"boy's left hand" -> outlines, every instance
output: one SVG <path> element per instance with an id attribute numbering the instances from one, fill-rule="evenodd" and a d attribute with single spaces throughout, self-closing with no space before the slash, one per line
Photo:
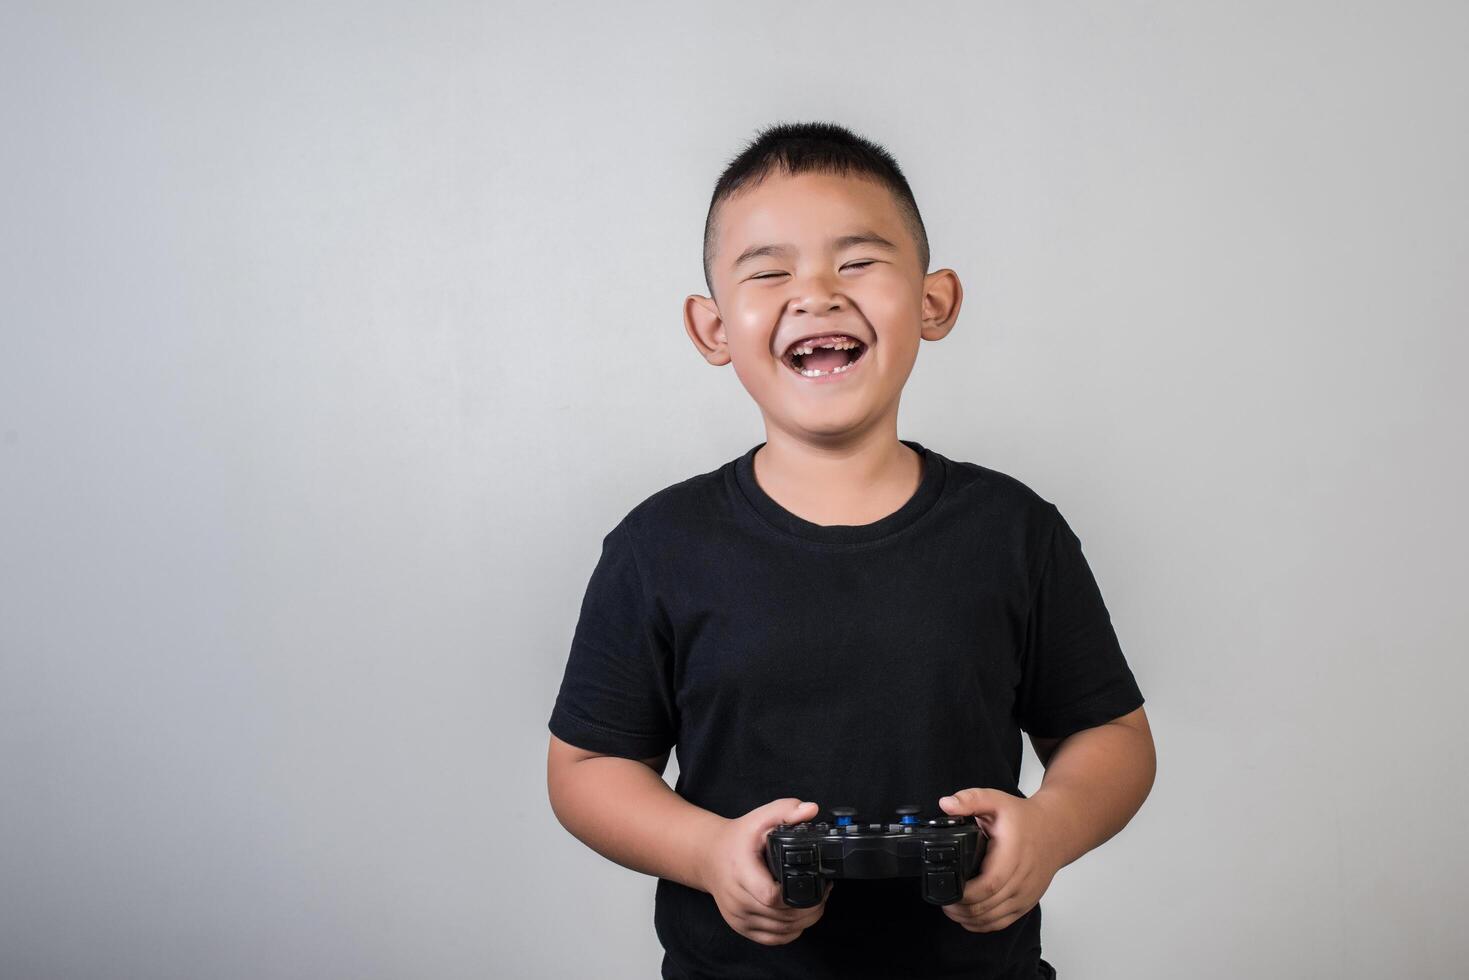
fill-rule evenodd
<path id="1" fill-rule="evenodd" d="M 939 801 L 944 812 L 952 816 L 974 815 L 990 838 L 979 874 L 967 881 L 961 899 L 941 907 L 946 915 L 972 932 L 991 932 L 1003 929 L 1031 910 L 1038 902 L 1062 864 L 1057 847 L 1052 814 L 1041 803 L 990 788 L 967 788 Z"/>

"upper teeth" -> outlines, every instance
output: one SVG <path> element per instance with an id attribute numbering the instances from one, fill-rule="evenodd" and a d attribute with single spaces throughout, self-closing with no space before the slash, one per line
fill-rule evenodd
<path id="1" fill-rule="evenodd" d="M 857 348 L 858 342 L 854 340 L 847 340 L 819 344 L 815 346 L 804 345 L 793 348 L 790 352 L 792 356 L 802 356 L 811 354 L 816 349 L 830 349 L 847 350 Z"/>

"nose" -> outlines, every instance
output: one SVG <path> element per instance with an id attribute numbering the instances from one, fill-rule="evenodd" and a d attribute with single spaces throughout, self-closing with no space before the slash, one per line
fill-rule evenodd
<path id="1" fill-rule="evenodd" d="M 823 274 L 813 274 L 796 281 L 795 290 L 796 299 L 792 305 L 791 313 L 804 313 L 817 316 L 843 311 L 846 307 L 846 299 L 832 286 L 830 277 Z"/>

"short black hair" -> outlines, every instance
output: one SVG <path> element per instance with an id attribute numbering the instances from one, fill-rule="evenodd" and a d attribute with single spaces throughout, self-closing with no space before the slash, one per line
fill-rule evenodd
<path id="1" fill-rule="evenodd" d="M 927 275 L 930 257 L 926 231 L 913 193 L 895 158 L 886 148 L 830 121 L 800 123 L 778 123 L 765 128 L 728 164 L 716 184 L 706 216 L 703 247 L 703 271 L 709 295 L 713 295 L 711 271 L 717 234 L 714 218 L 720 204 L 747 186 L 758 184 L 774 171 L 790 175 L 812 172 L 867 177 L 882 183 L 891 193 L 916 244 L 920 268 Z"/>

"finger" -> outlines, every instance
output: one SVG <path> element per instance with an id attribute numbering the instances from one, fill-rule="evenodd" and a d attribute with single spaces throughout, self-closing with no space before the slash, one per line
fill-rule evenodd
<path id="1" fill-rule="evenodd" d="M 824 908 L 834 886 L 833 880 L 828 878 L 821 878 L 821 893 L 819 901 L 813 906 L 796 907 L 785 904 L 782 893 L 781 897 L 781 907 L 793 909 L 798 912 L 819 915 Z"/>
<path id="2" fill-rule="evenodd" d="M 996 894 L 980 902 L 973 903 L 971 907 L 975 913 L 982 916 L 990 913 L 1003 904 L 1018 899 L 1027 892 L 1033 877 L 1017 871 Z"/>
<path id="3" fill-rule="evenodd" d="M 807 906 L 794 906 L 787 903 L 782 892 L 778 888 L 774 904 L 767 907 L 770 912 L 781 915 L 792 922 L 804 918 L 809 918 L 813 919 L 822 915 L 826 902 L 825 894 L 815 905 Z"/>
<path id="4" fill-rule="evenodd" d="M 787 904 L 784 900 L 782 884 L 772 878 L 762 861 L 757 868 L 750 868 L 748 874 L 737 874 L 736 880 L 750 900 L 765 914 L 787 913 L 781 917 L 788 919 L 790 915 L 805 910 Z"/>
<path id="5" fill-rule="evenodd" d="M 949 796 L 942 797 L 939 801 L 941 807 L 945 812 L 953 814 L 976 815 L 981 812 L 992 813 L 1003 801 L 996 798 L 996 790 L 986 788 L 973 787 L 960 790 Z"/>
<path id="6" fill-rule="evenodd" d="M 992 871 L 987 868 L 981 875 L 968 881 L 963 889 L 961 900 L 963 904 L 972 908 L 987 906 L 1006 889 L 1011 877 L 1006 870 L 998 868 Z"/>
<path id="7" fill-rule="evenodd" d="M 815 906 L 792 906 L 785 903 L 783 891 L 778 884 L 775 890 L 776 907 L 781 908 L 794 909 L 798 911 L 805 911 L 811 908 L 819 908 L 825 905 L 832 889 L 832 879 L 821 878 L 820 883 L 821 891 L 819 899 Z"/>
<path id="8" fill-rule="evenodd" d="M 736 884 L 750 904 L 758 908 L 773 908 L 781 898 L 781 885 L 770 877 L 769 871 L 762 866 L 763 878 L 747 874 L 742 871 L 736 874 L 735 879 Z"/>
<path id="9" fill-rule="evenodd" d="M 1018 883 L 1011 882 L 1005 884 L 998 893 L 981 902 L 976 902 L 963 898 L 957 902 L 951 903 L 942 907 L 950 917 L 957 921 L 972 922 L 980 920 L 992 912 L 1003 903 L 1015 899 L 1019 892 Z"/>
<path id="10" fill-rule="evenodd" d="M 1018 897 L 1018 887 L 1007 887 L 985 902 L 970 906 L 972 916 L 981 920 L 994 915 L 1001 909 L 1014 904 Z"/>
<path id="11" fill-rule="evenodd" d="M 795 798 L 783 798 L 769 803 L 750 812 L 752 834 L 762 842 L 767 832 L 782 823 L 789 824 L 797 823 L 815 816 L 819 811 L 818 805 L 813 801 L 801 801 Z"/>
<path id="12" fill-rule="evenodd" d="M 805 928 L 796 918 L 797 913 L 805 910 L 781 910 L 769 908 L 753 902 L 748 903 L 736 901 L 732 916 L 740 922 L 754 928 L 779 933 L 794 928 Z"/>
<path id="13" fill-rule="evenodd" d="M 983 859 L 979 875 L 967 881 L 962 892 L 962 903 L 972 906 L 985 905 L 1003 890 L 1014 876 L 1018 867 L 1018 860 L 1006 838 L 1001 838 L 992 842 Z"/>
<path id="14" fill-rule="evenodd" d="M 788 909 L 783 912 L 769 909 L 754 909 L 746 911 L 736 911 L 735 917 L 742 925 L 776 934 L 796 935 L 813 924 L 821 915 L 824 910 L 820 905 L 809 908 Z"/>
<path id="15" fill-rule="evenodd" d="M 797 910 L 797 915 L 793 918 L 792 922 L 802 928 L 808 927 L 821 918 L 824 913 L 824 903 L 810 908 Z"/>
<path id="16" fill-rule="evenodd" d="M 987 932 L 1003 926 L 998 925 L 999 917 L 997 913 L 989 916 L 982 916 L 966 913 L 956 913 L 949 916 L 967 930 L 973 932 Z"/>
<path id="17" fill-rule="evenodd" d="M 799 925 L 793 920 L 756 909 L 745 913 L 738 918 L 750 928 L 763 930 L 778 934 L 788 932 Z"/>
<path id="18" fill-rule="evenodd" d="M 770 901 L 764 901 L 760 896 L 759 888 L 755 889 L 754 899 L 759 902 L 761 913 L 778 917 L 783 921 L 794 922 L 804 922 L 807 926 L 822 914 L 832 887 L 830 881 L 825 881 L 821 900 L 815 906 L 793 906 L 786 903 L 781 886 L 777 883 L 772 883 L 772 889 L 769 895 Z"/>
<path id="19" fill-rule="evenodd" d="M 1004 903 L 987 914 L 978 916 L 975 923 L 976 931 L 996 931 L 1007 927 L 1016 920 L 1025 909 L 1019 901 L 1013 899 Z"/>
<path id="20" fill-rule="evenodd" d="M 832 886 L 827 882 L 825 890 L 821 899 L 816 906 L 794 909 L 793 921 L 801 924 L 803 928 L 812 924 L 824 914 L 827 900 Z"/>
<path id="21" fill-rule="evenodd" d="M 823 903 L 807 908 L 797 908 L 786 906 L 780 909 L 770 910 L 760 910 L 750 913 L 749 918 L 753 927 L 778 933 L 783 932 L 798 934 L 815 923 L 824 914 L 824 900 Z"/>
<path id="22" fill-rule="evenodd" d="M 972 907 L 961 901 L 941 906 L 945 914 L 953 920 L 962 924 L 968 924 L 978 919 Z"/>

